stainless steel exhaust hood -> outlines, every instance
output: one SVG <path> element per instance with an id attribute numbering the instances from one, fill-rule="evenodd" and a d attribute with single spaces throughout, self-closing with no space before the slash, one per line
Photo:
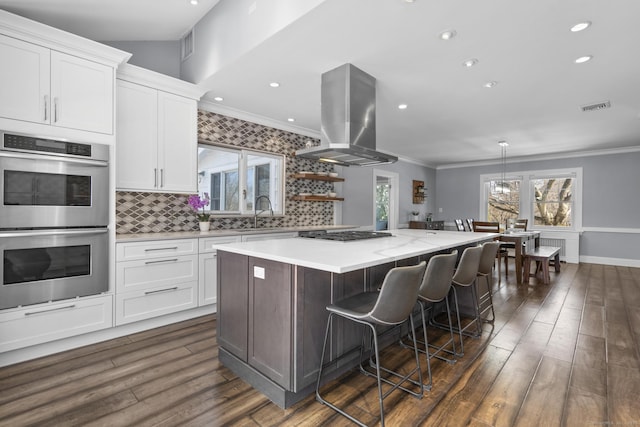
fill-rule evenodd
<path id="1" fill-rule="evenodd" d="M 376 105 L 375 94 L 375 78 L 361 70 L 351 64 L 345 64 L 322 75 L 321 90 L 321 145 L 296 151 L 296 156 L 347 166 L 353 165 L 362 166 L 369 166 L 397 162 L 397 157 L 376 151 L 375 112 Z"/>

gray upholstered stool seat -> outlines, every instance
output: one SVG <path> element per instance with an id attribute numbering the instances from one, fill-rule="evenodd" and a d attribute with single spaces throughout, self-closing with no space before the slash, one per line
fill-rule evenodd
<path id="1" fill-rule="evenodd" d="M 462 356 L 464 347 L 462 339 L 464 335 L 479 337 L 482 332 L 482 320 L 481 320 L 477 293 L 476 282 L 482 250 L 481 246 L 465 248 L 459 261 L 452 280 L 452 286 L 455 308 L 458 324 L 454 329 L 458 332 L 460 339 L 460 351 L 457 356 Z M 468 297 L 469 308 L 472 312 L 473 320 L 462 326 L 460 315 L 459 292 L 466 292 Z M 448 325 L 436 322 L 432 322 L 435 325 L 442 328 L 448 328 Z M 467 332 L 467 329 L 475 326 L 475 332 Z"/>
<path id="2" fill-rule="evenodd" d="M 379 292 L 366 292 L 352 296 L 326 307 L 329 314 L 322 352 L 316 387 L 316 400 L 330 407 L 359 425 L 365 426 L 362 422 L 322 397 L 320 393 L 320 387 L 322 380 L 322 373 L 325 366 L 324 361 L 330 334 L 334 329 L 332 323 L 335 316 L 366 326 L 363 334 L 370 330 L 373 354 L 369 357 L 369 362 L 375 369 L 375 373 L 369 372 L 361 363 L 360 371 L 368 375 L 374 375 L 377 380 L 380 411 L 380 423 L 384 427 L 384 410 L 383 399 L 396 389 L 401 389 L 421 399 L 424 390 L 415 334 L 412 334 L 416 367 L 406 374 L 401 374 L 384 368 L 380 366 L 377 325 L 386 326 L 400 325 L 408 320 L 412 332 L 414 328 L 411 312 L 416 303 L 419 289 L 426 267 L 425 261 L 415 266 L 392 268 L 386 275 Z M 417 386 L 419 391 L 415 392 L 402 386 L 408 381 Z M 382 370 L 400 379 L 396 382 L 381 376 Z M 392 388 L 382 393 L 382 382 L 391 384 Z M 361 348 L 360 361 L 364 362 L 364 344 Z M 411 378 L 416 373 L 418 377 L 417 382 Z M 329 363 L 336 363 L 339 358 L 336 358 Z"/>
<path id="3" fill-rule="evenodd" d="M 431 363 L 431 358 L 437 358 L 453 364 L 457 354 L 448 296 L 450 292 L 458 251 L 454 250 L 449 254 L 436 255 L 430 258 L 418 293 L 418 302 L 421 316 L 424 341 L 416 340 L 422 346 L 418 348 L 420 352 L 425 353 L 426 357 L 428 378 L 425 387 L 430 390 L 432 386 Z M 438 345 L 429 343 L 427 335 L 427 316 L 430 322 L 434 314 L 435 304 L 444 302 L 449 329 L 449 338 Z M 450 357 L 442 356 L 449 353 Z M 408 345 L 401 341 L 404 346 Z"/>
<path id="4" fill-rule="evenodd" d="M 482 249 L 480 261 L 477 274 L 479 278 L 483 278 L 486 284 L 486 289 L 478 293 L 480 315 L 483 321 L 493 322 L 495 319 L 495 313 L 492 296 L 493 290 L 493 267 L 495 263 L 496 256 L 500 250 L 501 246 L 501 242 L 496 241 L 492 242 L 487 242 L 482 245 Z M 483 315 L 490 310 L 491 318 Z"/>

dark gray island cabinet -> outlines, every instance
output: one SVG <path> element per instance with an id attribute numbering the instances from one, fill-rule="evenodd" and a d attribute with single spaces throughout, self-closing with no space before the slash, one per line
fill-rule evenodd
<path id="1" fill-rule="evenodd" d="M 286 408 L 308 395 L 315 387 L 327 318 L 326 306 L 332 302 L 332 294 L 336 300 L 362 291 L 366 278 L 365 269 L 339 274 L 228 252 L 218 251 L 218 311 L 217 332 L 220 361 L 280 406 Z M 343 339 L 332 344 L 332 354 L 340 353 L 359 344 L 358 330 L 343 330 L 340 335 Z"/>
<path id="2" fill-rule="evenodd" d="M 356 251 L 362 249 L 356 245 L 331 242 L 315 243 L 302 242 L 302 238 L 280 240 L 271 247 L 269 242 L 242 243 L 225 245 L 218 248 L 218 297 L 217 338 L 219 346 L 219 361 L 282 408 L 288 408 L 314 391 L 316 382 L 328 314 L 326 310 L 327 305 L 363 291 L 378 289 L 389 269 L 397 266 L 415 264 L 438 253 L 449 252 L 453 247 L 444 248 L 432 245 L 416 252 L 415 247 L 401 251 L 409 256 L 389 260 L 388 256 L 378 256 L 380 262 L 368 262 L 354 269 L 340 267 L 323 269 L 312 267 L 313 263 L 301 256 L 300 263 L 286 257 L 285 251 L 297 252 L 297 245 L 311 245 L 307 250 L 314 249 L 320 259 L 327 243 L 336 245 L 333 256 L 340 260 L 340 251 Z M 358 364 L 359 352 L 353 350 L 361 343 L 361 330 L 358 325 L 336 321 L 328 351 L 328 360 L 347 354 L 328 368 L 326 380 L 337 377 Z M 470 233 L 465 233 L 467 241 L 452 245 L 458 249 L 489 239 L 485 233 L 477 233 L 473 239 Z M 405 244 L 399 238 L 394 244 Z"/>

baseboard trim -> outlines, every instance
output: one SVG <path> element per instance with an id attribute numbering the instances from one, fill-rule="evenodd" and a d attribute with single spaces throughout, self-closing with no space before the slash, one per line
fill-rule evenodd
<path id="1" fill-rule="evenodd" d="M 588 256 L 580 255 L 580 263 L 587 263 L 608 265 L 612 265 L 619 266 L 640 268 L 640 260 L 631 259 L 613 258 L 604 257 Z"/>

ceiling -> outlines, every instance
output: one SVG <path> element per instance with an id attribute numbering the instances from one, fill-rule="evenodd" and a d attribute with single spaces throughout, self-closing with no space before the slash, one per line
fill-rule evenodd
<path id="1" fill-rule="evenodd" d="M 507 140 L 509 159 L 530 156 L 559 156 L 577 151 L 636 150 L 640 147 L 640 61 L 635 44 L 640 40 L 640 2 L 636 0 L 539 0 L 526 2 L 509 0 L 416 0 L 412 4 L 402 0 L 324 0 L 314 9 L 207 78 L 208 99 L 218 96 L 225 98 L 219 107 L 244 112 L 314 133 L 320 130 L 320 75 L 348 61 L 377 78 L 377 149 L 432 166 L 491 161 L 501 158 L 498 141 Z M 184 16 L 188 0 L 91 0 L 0 0 L 0 7 L 37 20 L 97 40 L 175 40 L 197 21 L 198 16 Z M 610 101 L 611 108 L 583 113 L 581 106 Z M 570 27 L 585 20 L 593 24 L 582 32 L 571 32 Z M 200 0 L 200 17 L 218 2 Z M 439 39 L 441 31 L 455 29 L 456 37 L 446 41 Z M 573 61 L 586 54 L 594 57 L 581 65 Z M 465 67 L 462 62 L 472 58 L 479 60 L 474 67 Z M 268 87 L 273 80 L 281 83 L 279 88 Z M 493 88 L 483 87 L 490 80 L 497 83 Z M 270 6 L 262 0 L 256 0 L 258 7 Z M 109 14 L 98 7 L 108 4 Z M 399 104 L 408 104 L 404 111 L 397 108 Z"/>
<path id="2" fill-rule="evenodd" d="M 98 41 L 157 41 L 178 40 L 200 20 L 220 0 L 199 0 L 197 6 L 190 5 L 188 0 L 0 0 L 0 8 L 8 11 L 87 38 Z"/>

